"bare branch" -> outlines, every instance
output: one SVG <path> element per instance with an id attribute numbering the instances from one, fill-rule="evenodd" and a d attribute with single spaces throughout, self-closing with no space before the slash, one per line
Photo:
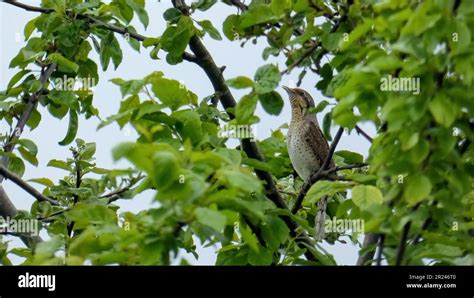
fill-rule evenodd
<path id="1" fill-rule="evenodd" d="M 2 165 L 0 165 L 0 174 L 4 177 L 10 180 L 17 185 L 27 192 L 39 201 L 41 202 L 46 201 L 44 202 L 48 202 L 52 205 L 57 206 L 60 204 L 57 201 L 52 199 L 45 196 L 39 192 L 33 187 L 26 182 L 21 178 L 15 174 L 11 172 L 6 168 Z"/>
<path id="2" fill-rule="evenodd" d="M 2 0 L 2 2 L 24 9 L 28 11 L 44 13 L 48 14 L 54 12 L 54 11 L 55 10 L 46 8 L 38 7 L 34 6 L 25 4 L 14 0 Z"/>
<path id="3" fill-rule="evenodd" d="M 235 6 L 241 10 L 242 11 L 246 11 L 248 8 L 248 6 L 239 0 L 230 0 L 230 3 L 234 6 Z"/>
<path id="4" fill-rule="evenodd" d="M 382 261 L 384 247 L 385 239 L 385 234 L 381 234 L 380 236 L 379 234 L 379 239 L 377 247 L 376 264 L 378 266 L 380 266 Z"/>
<path id="5" fill-rule="evenodd" d="M 402 233 L 397 251 L 395 265 L 398 266 L 402 265 L 403 258 L 406 246 L 406 244 L 409 232 L 411 225 L 412 222 L 410 221 L 404 225 Z"/>
<path id="6" fill-rule="evenodd" d="M 368 233 L 364 238 L 362 246 L 362 249 L 368 247 L 377 243 L 379 239 L 379 235 L 374 233 Z M 369 261 L 373 260 L 375 252 L 375 250 L 371 250 L 371 251 L 366 253 L 366 254 L 359 256 L 357 260 L 356 265 L 361 266 L 363 266 L 369 263 L 370 265 Z"/>
<path id="7" fill-rule="evenodd" d="M 356 132 L 359 134 L 364 136 L 368 141 L 372 143 L 373 142 L 373 138 L 371 137 L 363 130 L 357 125 L 355 127 Z"/>
<path id="8" fill-rule="evenodd" d="M 138 182 L 144 178 L 144 176 L 139 176 L 137 177 L 132 179 L 128 185 L 127 186 L 111 192 L 107 194 L 102 195 L 100 198 L 107 198 L 109 204 L 120 199 L 122 194 L 123 194 L 131 190 L 132 187 Z"/>

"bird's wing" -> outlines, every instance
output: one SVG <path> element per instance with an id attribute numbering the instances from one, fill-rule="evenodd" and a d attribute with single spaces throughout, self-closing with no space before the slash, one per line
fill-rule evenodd
<path id="1" fill-rule="evenodd" d="M 321 167 L 329 153 L 329 147 L 328 143 L 323 134 L 319 126 L 313 120 L 306 119 L 303 124 L 305 135 L 306 141 L 310 144 L 311 148 L 318 160 Z M 332 167 L 334 164 L 332 159 L 328 167 Z"/>

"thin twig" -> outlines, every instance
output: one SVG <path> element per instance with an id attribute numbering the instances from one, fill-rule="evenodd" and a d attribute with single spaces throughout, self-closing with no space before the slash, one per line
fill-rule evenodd
<path id="1" fill-rule="evenodd" d="M 368 141 L 372 143 L 373 142 L 373 138 L 371 137 L 363 130 L 357 125 L 355 127 L 356 132 L 359 134 L 363 135 Z"/>
<path id="2" fill-rule="evenodd" d="M 82 173 L 79 158 L 79 152 L 74 149 L 71 149 L 73 156 L 75 164 L 76 170 L 76 181 L 75 185 L 76 189 L 80 188 L 82 181 Z M 71 237 L 72 233 L 75 223 L 76 222 L 72 221 L 67 225 L 68 236 Z M 73 198 L 73 206 L 74 206 L 78 203 L 79 199 L 79 195 L 74 193 Z"/>
<path id="3" fill-rule="evenodd" d="M 20 117 L 12 133 L 9 137 L 3 148 L 3 152 L 12 152 L 15 147 L 15 143 L 20 137 L 30 117 L 33 112 L 36 105 L 40 97 L 44 91 L 45 85 L 54 71 L 56 70 L 57 64 L 52 62 L 47 68 L 42 70 L 40 77 L 40 81 L 42 85 L 41 90 L 31 95 L 24 111 Z M 8 167 L 9 159 L 8 155 L 4 155 L 0 163 Z M 0 183 L 3 181 L 4 177 L 0 176 Z"/>
<path id="4" fill-rule="evenodd" d="M 377 253 L 376 258 L 376 265 L 379 266 L 381 265 L 383 254 L 385 239 L 385 235 L 383 234 L 382 233 L 379 237 Z"/>
<path id="5" fill-rule="evenodd" d="M 395 264 L 396 266 L 400 266 L 402 263 L 407 241 L 408 236 L 411 225 L 412 222 L 410 221 L 404 225 L 402 233 L 397 251 Z"/>

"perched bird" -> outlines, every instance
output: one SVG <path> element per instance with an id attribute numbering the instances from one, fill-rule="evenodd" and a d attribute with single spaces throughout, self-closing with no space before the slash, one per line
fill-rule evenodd
<path id="1" fill-rule="evenodd" d="M 318 123 L 316 116 L 308 112 L 310 108 L 315 108 L 314 100 L 308 92 L 300 88 L 290 88 L 283 85 L 283 89 L 288 93 L 292 111 L 291 120 L 287 136 L 287 144 L 289 157 L 294 168 L 299 176 L 306 182 L 323 164 L 329 153 L 329 146 Z M 324 226 L 327 203 L 327 197 L 323 197 L 318 203 L 318 208 L 315 220 L 315 228 L 316 232 L 315 237 L 318 241 L 324 238 Z M 329 167 L 333 167 L 335 163 L 331 160 Z"/>

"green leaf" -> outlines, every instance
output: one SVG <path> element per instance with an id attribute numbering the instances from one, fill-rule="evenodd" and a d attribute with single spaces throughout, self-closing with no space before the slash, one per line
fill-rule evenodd
<path id="1" fill-rule="evenodd" d="M 148 26 L 149 22 L 149 18 L 147 13 L 145 9 L 145 0 L 126 0 L 127 4 L 133 9 L 138 16 L 140 21 L 146 29 Z"/>
<path id="2" fill-rule="evenodd" d="M 100 59 L 102 68 L 105 72 L 107 70 L 111 59 L 113 61 L 115 69 L 116 69 L 122 61 L 123 57 L 122 51 L 119 43 L 115 36 L 111 31 L 105 37 L 101 39 L 100 48 Z"/>
<path id="3" fill-rule="evenodd" d="M 20 177 L 22 177 L 25 171 L 25 165 L 22 159 L 15 156 L 11 156 L 9 161 L 8 168 L 8 170 Z"/>
<path id="4" fill-rule="evenodd" d="M 7 86 L 7 90 L 9 90 L 20 80 L 27 74 L 31 72 L 30 70 L 24 69 L 15 74 L 10 81 Z"/>
<path id="5" fill-rule="evenodd" d="M 311 186 L 306 195 L 304 201 L 304 206 L 312 205 L 320 200 L 323 196 L 332 196 L 337 193 L 344 192 L 352 185 L 350 183 L 344 182 L 334 181 L 320 180 Z"/>
<path id="6" fill-rule="evenodd" d="M 255 169 L 265 171 L 272 172 L 272 168 L 267 162 L 263 162 L 255 159 L 249 158 L 243 158 L 242 160 L 242 164 L 247 165 Z"/>
<path id="7" fill-rule="evenodd" d="M 33 178 L 35 179 L 30 179 L 27 181 L 37 183 L 43 185 L 47 187 L 51 187 L 55 185 L 54 184 L 50 179 L 46 178 Z"/>
<path id="8" fill-rule="evenodd" d="M 283 108 L 284 103 L 282 98 L 278 92 L 274 91 L 270 91 L 272 92 L 261 94 L 259 95 L 259 99 L 265 111 L 271 115 L 279 115 L 281 112 Z"/>
<path id="9" fill-rule="evenodd" d="M 468 27 L 464 21 L 456 20 L 452 25 L 452 29 L 451 38 L 447 39 L 450 47 L 454 54 L 460 53 L 469 48 L 469 44 L 471 43 L 471 32 Z"/>
<path id="10" fill-rule="evenodd" d="M 178 20 L 181 16 L 182 15 L 180 10 L 176 8 L 173 7 L 166 10 L 163 14 L 163 16 L 165 20 L 173 23 Z M 144 44 L 145 48 L 146 47 L 148 46 Z"/>
<path id="11" fill-rule="evenodd" d="M 39 16 L 31 20 L 25 25 L 24 30 L 25 41 L 28 40 L 31 35 L 36 28 L 36 23 L 39 18 Z"/>
<path id="12" fill-rule="evenodd" d="M 26 148 L 31 154 L 36 155 L 37 155 L 38 149 L 36 144 L 32 141 L 28 139 L 20 139 L 22 140 L 18 140 L 18 143 Z"/>
<path id="13" fill-rule="evenodd" d="M 52 53 L 54 54 L 50 54 L 48 57 L 51 61 L 56 62 L 59 66 L 61 68 L 66 71 L 71 71 L 75 73 L 77 73 L 79 69 L 79 65 L 72 61 L 66 58 L 60 54 L 58 53 Z"/>
<path id="14" fill-rule="evenodd" d="M 243 190 L 249 194 L 253 192 L 256 193 L 260 193 L 262 190 L 262 185 L 259 179 L 255 177 L 255 176 L 248 172 L 244 172 L 235 170 L 229 170 L 220 170 L 215 174 L 218 179 L 222 181 L 223 184 Z"/>
<path id="15" fill-rule="evenodd" d="M 346 150 L 343 150 L 335 152 L 335 155 L 340 156 L 343 158 L 344 158 L 344 163 L 349 164 L 355 164 L 362 163 L 363 161 L 363 157 L 361 154 L 354 152 Z"/>
<path id="16" fill-rule="evenodd" d="M 66 135 L 63 140 L 58 143 L 63 146 L 69 144 L 73 141 L 77 134 L 78 128 L 78 116 L 76 112 L 70 108 L 69 115 L 70 116 L 69 121 L 68 130 Z"/>
<path id="17" fill-rule="evenodd" d="M 96 151 L 96 143 L 94 142 L 89 143 L 85 144 L 85 148 L 84 149 L 81 153 L 81 158 L 84 160 L 88 160 L 92 158 Z"/>
<path id="18" fill-rule="evenodd" d="M 226 19 L 223 24 L 223 32 L 226 37 L 231 41 L 240 39 L 240 37 L 244 36 L 241 32 L 237 30 L 238 25 L 240 19 L 238 15 L 231 15 L 226 18 Z"/>
<path id="19" fill-rule="evenodd" d="M 205 32 L 209 34 L 210 37 L 216 40 L 222 40 L 222 37 L 220 33 L 213 25 L 211 21 L 207 20 L 202 20 L 204 21 L 199 21 L 198 24 L 202 27 Z"/>
<path id="20" fill-rule="evenodd" d="M 192 3 L 192 6 L 197 8 L 198 9 L 202 11 L 205 11 L 212 7 L 217 1 L 218 0 L 199 0 L 196 2 Z"/>
<path id="21" fill-rule="evenodd" d="M 433 100 L 429 103 L 429 109 L 434 118 L 436 122 L 446 127 L 450 127 L 453 123 L 457 116 L 457 107 L 446 95 L 442 94 L 437 94 Z"/>
<path id="22" fill-rule="evenodd" d="M 279 20 L 279 16 L 274 15 L 272 9 L 269 5 L 263 4 L 252 5 L 247 11 L 242 14 L 240 24 L 240 28 L 244 29 L 259 24 L 273 22 Z"/>
<path id="23" fill-rule="evenodd" d="M 177 130 L 185 141 L 188 137 L 195 145 L 201 141 L 203 133 L 202 130 L 202 123 L 200 119 L 200 115 L 195 111 L 190 109 L 180 110 L 173 113 L 171 116 L 179 121 L 176 125 Z"/>
<path id="24" fill-rule="evenodd" d="M 313 113 L 316 114 L 324 110 L 329 103 L 328 101 L 324 100 L 318 103 L 318 104 L 315 108 L 311 108 L 309 109 L 309 113 Z"/>
<path id="25" fill-rule="evenodd" d="M 41 114 L 36 110 L 38 109 L 34 109 L 31 114 L 27 122 L 27 124 L 30 129 L 30 130 L 34 130 L 39 124 L 41 120 Z"/>
<path id="26" fill-rule="evenodd" d="M 241 236 L 242 240 L 250 247 L 250 249 L 256 251 L 254 252 L 259 252 L 261 246 L 258 244 L 258 240 L 250 228 L 245 222 L 241 220 L 239 225 L 239 229 Z"/>
<path id="27" fill-rule="evenodd" d="M 189 104 L 197 104 L 197 95 L 190 91 L 188 91 L 184 85 L 177 81 L 164 78 L 157 78 L 152 81 L 152 90 L 155 95 L 159 98 L 162 103 L 174 110 L 175 110 L 184 105 Z"/>
<path id="28" fill-rule="evenodd" d="M 28 151 L 23 147 L 19 147 L 18 150 L 21 156 L 31 164 L 35 166 L 38 166 L 38 161 L 35 155 Z"/>
<path id="29" fill-rule="evenodd" d="M 412 132 L 408 130 L 404 130 L 400 135 L 401 149 L 404 151 L 406 151 L 412 148 L 418 143 L 419 139 L 419 133 L 417 132 Z"/>
<path id="30" fill-rule="evenodd" d="M 286 11 L 290 10 L 292 5 L 292 0 L 273 0 L 270 5 L 273 12 L 277 16 L 282 14 Z"/>
<path id="31" fill-rule="evenodd" d="M 154 46 L 159 44 L 161 40 L 161 38 L 145 38 L 142 44 L 143 44 L 143 46 L 147 48 L 151 46 Z"/>
<path id="32" fill-rule="evenodd" d="M 193 35 L 193 28 L 192 22 L 189 18 L 185 16 L 181 16 L 178 22 L 177 26 L 170 26 L 166 29 L 161 38 L 161 45 L 162 49 L 166 51 L 171 55 L 175 57 L 181 57 L 185 50 L 188 44 L 190 39 Z"/>
<path id="33" fill-rule="evenodd" d="M 259 94 L 267 93 L 274 90 L 278 85 L 281 79 L 281 75 L 279 71 L 277 66 L 270 64 L 266 64 L 268 65 L 261 66 L 257 71 L 255 75 L 255 80 L 256 84 L 255 87 L 255 91 Z"/>
<path id="34" fill-rule="evenodd" d="M 280 245 L 284 243 L 289 239 L 290 233 L 289 229 L 283 220 L 278 217 L 274 216 L 267 216 L 265 221 L 261 228 L 262 230 L 262 235 L 265 241 L 271 249 L 276 250 L 280 247 Z"/>
<path id="35" fill-rule="evenodd" d="M 227 221 L 227 217 L 220 212 L 209 208 L 200 207 L 195 210 L 195 213 L 197 221 L 204 225 L 208 226 L 212 228 L 216 231 L 221 233 L 224 229 L 226 225 Z"/>
<path id="36" fill-rule="evenodd" d="M 106 206 L 97 204 L 85 203 L 78 203 L 69 211 L 65 212 L 66 217 L 71 220 L 75 222 L 75 228 L 84 228 L 90 225 L 112 224 L 117 222 L 117 216 L 115 212 Z"/>
<path id="37" fill-rule="evenodd" d="M 404 191 L 404 198 L 410 205 L 414 205 L 426 198 L 430 195 L 432 188 L 432 184 L 429 178 L 423 175 L 413 175 L 415 176 L 405 178 L 406 184 Z"/>
<path id="38" fill-rule="evenodd" d="M 248 259 L 249 264 L 255 266 L 268 266 L 272 264 L 273 260 L 273 252 L 271 249 L 260 246 L 258 250 L 252 250 L 254 249 L 249 250 Z"/>
<path id="39" fill-rule="evenodd" d="M 382 205 L 384 201 L 382 193 L 377 187 L 370 185 L 357 185 L 352 188 L 352 197 L 353 203 L 357 206 L 362 209 L 366 209 L 373 205 Z"/>
<path id="40" fill-rule="evenodd" d="M 330 141 L 332 140 L 332 138 L 330 130 L 332 122 L 332 117 L 331 113 L 326 113 L 323 119 L 323 132 L 326 139 Z"/>
<path id="41" fill-rule="evenodd" d="M 178 157 L 174 153 L 169 151 L 162 150 L 155 153 L 154 152 L 153 159 L 154 170 L 153 175 L 153 181 L 159 190 L 164 190 L 171 186 L 174 182 L 178 180 L 179 173 L 180 167 Z"/>
<path id="42" fill-rule="evenodd" d="M 53 167 L 61 169 L 68 171 L 71 171 L 71 167 L 65 162 L 60 160 L 52 159 L 54 160 L 50 160 L 47 165 L 49 167 Z"/>
<path id="43" fill-rule="evenodd" d="M 251 122 L 252 117 L 256 108 L 257 102 L 257 96 L 251 94 L 249 95 L 245 95 L 238 103 L 235 110 L 236 112 L 236 118 L 238 123 L 241 124 L 250 124 Z"/>
<path id="44" fill-rule="evenodd" d="M 341 51 L 345 51 L 347 49 L 369 31 L 373 25 L 373 21 L 369 19 L 366 19 L 363 23 L 359 24 L 347 37 L 347 39 L 344 38 L 339 41 L 339 47 Z"/>
<path id="45" fill-rule="evenodd" d="M 249 78 L 244 76 L 238 76 L 238 77 L 231 79 L 227 80 L 226 82 L 228 86 L 237 89 L 241 89 L 245 88 L 252 87 L 254 86 L 254 82 Z"/>

